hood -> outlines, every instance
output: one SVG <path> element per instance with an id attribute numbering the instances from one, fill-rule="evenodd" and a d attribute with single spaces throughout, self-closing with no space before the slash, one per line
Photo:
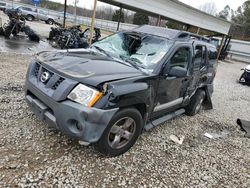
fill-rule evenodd
<path id="1" fill-rule="evenodd" d="M 135 68 L 125 64 L 116 61 L 108 57 L 90 50 L 72 50 L 67 52 L 65 51 L 43 52 L 37 55 L 37 59 L 43 66 L 56 73 L 64 77 L 72 79 L 88 85 L 96 86 L 100 84 L 105 82 L 117 80 L 124 79 L 137 76 L 140 76 L 144 73 Z"/>

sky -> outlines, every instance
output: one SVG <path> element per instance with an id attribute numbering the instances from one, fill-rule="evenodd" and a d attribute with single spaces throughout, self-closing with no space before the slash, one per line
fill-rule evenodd
<path id="1" fill-rule="evenodd" d="M 216 6 L 217 10 L 218 11 L 219 11 L 223 10 L 226 5 L 229 5 L 231 9 L 235 10 L 245 2 L 247 0 L 179 0 L 182 2 L 191 6 L 196 7 L 194 8 L 199 8 L 200 6 L 201 5 L 207 2 L 214 2 Z"/>
<path id="2" fill-rule="evenodd" d="M 218 12 L 222 10 L 227 5 L 228 5 L 233 9 L 235 10 L 245 2 L 247 0 L 179 0 L 182 2 L 196 8 L 197 8 L 201 7 L 199 6 L 207 2 L 214 2 L 216 6 Z M 94 0 L 79 0 L 78 6 L 82 7 L 91 8 L 92 8 Z M 67 0 L 68 2 L 68 4 L 73 4 L 75 0 Z M 64 0 L 52 0 L 52 1 L 64 3 Z M 102 5 L 105 3 L 98 2 L 98 6 Z"/>

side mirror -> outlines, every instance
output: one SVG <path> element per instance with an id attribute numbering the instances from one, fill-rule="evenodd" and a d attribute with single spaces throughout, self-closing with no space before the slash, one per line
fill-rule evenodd
<path id="1" fill-rule="evenodd" d="M 187 75 L 187 69 L 185 68 L 181 68 L 183 67 L 175 66 L 177 67 L 172 67 L 167 75 L 170 76 L 174 76 L 178 78 L 179 76 L 179 78 L 184 77 L 188 76 Z"/>

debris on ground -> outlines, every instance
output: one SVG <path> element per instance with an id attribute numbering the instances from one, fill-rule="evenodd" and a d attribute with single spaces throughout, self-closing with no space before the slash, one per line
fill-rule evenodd
<path id="1" fill-rule="evenodd" d="M 243 120 L 241 119 L 237 119 L 237 123 L 240 127 L 242 131 L 246 132 L 245 137 L 246 137 L 250 138 L 250 121 Z"/>
<path id="2" fill-rule="evenodd" d="M 49 36 L 48 40 L 49 40 L 53 47 L 58 47 L 62 49 L 68 49 L 85 48 L 89 48 L 88 39 L 90 36 L 90 30 L 88 27 L 86 30 L 82 31 L 81 29 L 81 25 L 77 25 L 69 28 L 62 28 L 61 26 L 53 27 L 52 27 L 50 33 L 49 31 Z M 92 43 L 93 43 L 99 40 L 101 36 L 101 32 L 99 28 L 94 28 L 94 37 L 93 35 Z"/>
<path id="3" fill-rule="evenodd" d="M 182 136 L 178 137 L 175 135 L 170 135 L 170 140 L 177 144 L 182 145 L 184 141 L 185 137 L 186 136 Z"/>
<path id="4" fill-rule="evenodd" d="M 228 130 L 224 130 L 218 133 L 205 133 L 204 136 L 211 139 L 216 139 L 226 137 L 230 132 Z"/>

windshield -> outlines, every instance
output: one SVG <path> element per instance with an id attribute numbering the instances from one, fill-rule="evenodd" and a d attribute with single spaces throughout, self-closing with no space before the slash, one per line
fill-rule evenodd
<path id="1" fill-rule="evenodd" d="M 145 69 L 152 70 L 159 62 L 165 55 L 169 50 L 173 43 L 169 40 L 164 38 L 159 37 L 150 35 L 136 33 L 134 32 L 127 33 L 118 33 L 110 36 L 100 41 L 94 43 L 92 47 L 103 50 L 112 57 L 120 59 L 120 60 L 135 64 L 139 67 Z"/>

